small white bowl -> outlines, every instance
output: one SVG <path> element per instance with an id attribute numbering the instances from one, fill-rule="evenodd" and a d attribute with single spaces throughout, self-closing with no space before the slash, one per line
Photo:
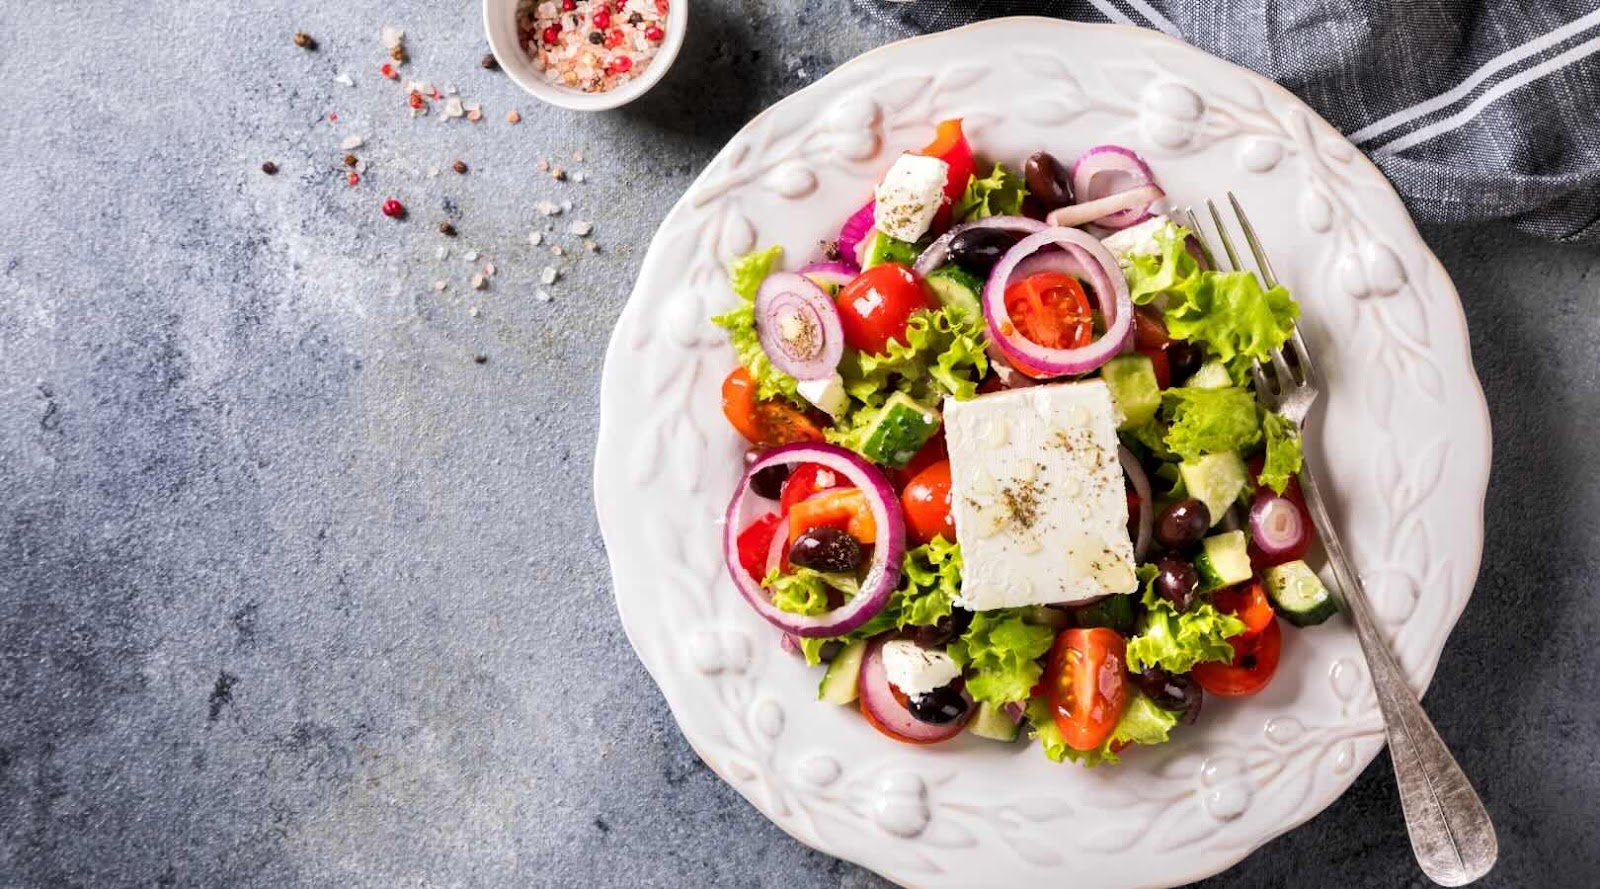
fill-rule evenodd
<path id="1" fill-rule="evenodd" d="M 603 92 L 586 92 L 546 81 L 542 72 L 519 44 L 515 16 L 520 0 L 483 0 L 484 27 L 492 51 L 502 71 L 527 93 L 547 103 L 575 111 L 598 111 L 619 107 L 641 96 L 659 82 L 675 60 L 684 41 L 687 29 L 689 0 L 672 0 L 665 28 L 666 34 L 659 51 L 650 61 L 643 74 L 614 89 Z"/>

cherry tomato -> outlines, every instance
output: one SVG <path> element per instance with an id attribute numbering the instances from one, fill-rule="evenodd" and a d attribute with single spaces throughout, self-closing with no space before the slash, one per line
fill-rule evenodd
<path id="1" fill-rule="evenodd" d="M 942 536 L 946 541 L 955 542 L 956 534 L 952 513 L 951 470 L 949 460 L 944 460 L 933 464 L 922 471 L 907 485 L 901 496 L 902 506 L 908 530 L 918 544 L 927 543 L 936 536 Z"/>
<path id="2" fill-rule="evenodd" d="M 866 494 L 856 487 L 825 491 L 795 504 L 789 513 L 789 537 L 791 544 L 807 531 L 822 527 L 831 527 L 846 531 L 860 543 L 870 546 L 876 542 L 877 528 Z"/>
<path id="3" fill-rule="evenodd" d="M 846 345 L 874 355 L 884 353 L 892 340 L 903 344 L 908 319 L 916 310 L 934 307 L 933 299 L 923 282 L 906 266 L 891 263 L 876 266 L 863 272 L 842 289 L 836 298 Z"/>
<path id="4" fill-rule="evenodd" d="M 949 168 L 945 188 L 945 200 L 934 220 L 933 226 L 935 231 L 941 231 L 948 225 L 953 205 L 963 194 L 969 180 L 976 169 L 975 157 L 964 135 L 960 117 L 943 121 L 937 127 L 934 140 L 922 149 L 919 154 L 944 160 Z"/>
<path id="5" fill-rule="evenodd" d="M 1244 696 L 1256 694 L 1268 685 L 1277 668 L 1281 655 L 1282 633 L 1274 619 L 1259 636 L 1252 650 L 1248 650 L 1240 643 L 1230 640 L 1236 649 L 1232 663 L 1209 662 L 1196 665 L 1190 673 L 1206 693 L 1222 696 Z"/>
<path id="6" fill-rule="evenodd" d="M 1160 311 L 1150 306 L 1140 306 L 1135 309 L 1133 324 L 1135 349 L 1141 352 L 1162 350 L 1172 341 Z"/>
<path id="7" fill-rule="evenodd" d="M 739 367 L 729 374 L 722 385 L 721 400 L 724 414 L 737 431 L 753 444 L 763 449 L 796 442 L 824 440 L 822 429 L 803 411 L 781 400 L 762 400 L 757 397 L 757 386 L 745 368 Z"/>
<path id="8" fill-rule="evenodd" d="M 741 565 L 749 575 L 759 580 L 765 576 L 767 559 L 773 538 L 781 521 L 781 516 L 774 514 L 767 514 L 755 520 L 740 533 L 736 541 L 738 558 Z"/>
<path id="9" fill-rule="evenodd" d="M 1274 621 L 1275 613 L 1266 595 L 1262 584 L 1258 578 L 1216 591 L 1212 595 L 1213 604 L 1220 611 L 1237 617 L 1245 623 L 1246 631 L 1238 637 L 1241 647 L 1247 647 L 1260 637 Z"/>
<path id="10" fill-rule="evenodd" d="M 1079 751 L 1095 750 L 1110 736 L 1126 705 L 1125 638 L 1114 630 L 1104 627 L 1067 629 L 1057 636 L 1047 663 L 1045 682 L 1055 722 L 1066 744 Z"/>
<path id="11" fill-rule="evenodd" d="M 907 463 L 904 467 L 891 471 L 891 476 L 897 485 L 902 489 L 923 470 L 934 464 L 948 459 L 947 444 L 942 426 Z"/>
<path id="12" fill-rule="evenodd" d="M 1164 390 L 1170 388 L 1172 381 L 1171 364 L 1165 349 L 1156 349 L 1148 350 L 1142 349 L 1137 349 L 1138 353 L 1151 359 L 1154 372 L 1159 388 Z"/>
<path id="13" fill-rule="evenodd" d="M 853 486 L 843 475 L 819 464 L 803 463 L 794 468 L 781 490 L 779 505 L 781 515 L 787 515 L 794 505 L 820 492 L 834 488 Z"/>
<path id="14" fill-rule="evenodd" d="M 1080 348 L 1089 344 L 1093 337 L 1092 317 L 1087 296 L 1081 284 L 1069 275 L 1057 272 L 1042 272 L 1011 284 L 1006 289 L 1004 296 L 1005 307 L 1015 331 L 1036 344 L 1055 349 Z"/>

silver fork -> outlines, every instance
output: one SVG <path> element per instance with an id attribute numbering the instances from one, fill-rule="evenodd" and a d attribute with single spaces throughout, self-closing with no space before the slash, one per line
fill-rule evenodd
<path id="1" fill-rule="evenodd" d="M 1442 886 L 1461 886 L 1479 879 L 1493 867 L 1498 853 L 1495 829 L 1475 790 L 1429 720 L 1375 624 L 1369 600 L 1331 520 L 1312 467 L 1306 461 L 1299 475 L 1305 499 L 1336 578 L 1344 609 L 1354 622 L 1382 712 L 1406 825 L 1417 861 L 1426 876 Z M 1319 377 L 1298 328 L 1288 342 L 1290 355 L 1275 351 L 1267 368 L 1257 363 L 1253 369 L 1257 390 L 1263 402 L 1302 429 L 1319 392 Z M 1230 192 L 1228 197 L 1263 282 L 1268 288 L 1277 286 L 1277 278 L 1238 199 Z M 1245 271 L 1215 203 L 1206 202 L 1230 267 Z M 1175 215 L 1194 232 L 1210 265 L 1221 269 L 1194 214 L 1186 207 Z"/>

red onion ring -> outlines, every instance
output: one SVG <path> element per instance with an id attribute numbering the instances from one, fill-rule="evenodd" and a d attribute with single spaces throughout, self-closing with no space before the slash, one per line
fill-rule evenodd
<path id="1" fill-rule="evenodd" d="M 930 744 L 947 740 L 960 734 L 976 709 L 972 700 L 963 687 L 961 692 L 968 705 L 962 716 L 946 724 L 935 725 L 918 719 L 896 698 L 880 654 L 885 639 L 879 638 L 869 643 L 861 669 L 859 688 L 861 708 L 890 736 L 909 743 Z"/>
<path id="2" fill-rule="evenodd" d="M 881 611 L 899 581 L 905 546 L 904 525 L 899 499 L 890 483 L 879 470 L 854 453 L 833 445 L 818 443 L 796 443 L 769 450 L 747 467 L 730 501 L 725 518 L 723 546 L 726 565 L 738 591 L 761 617 L 784 631 L 802 637 L 831 637 L 851 632 Z M 771 465 L 813 462 L 837 472 L 865 493 L 879 533 L 859 592 L 844 605 L 819 615 L 788 614 L 774 606 L 760 581 L 745 571 L 739 560 L 737 540 L 745 518 L 745 507 L 754 473 Z"/>
<path id="3" fill-rule="evenodd" d="M 1075 162 L 1070 173 L 1074 193 L 1080 206 L 1086 207 L 1114 195 L 1123 194 L 1147 186 L 1154 187 L 1155 178 L 1149 167 L 1134 151 L 1118 145 L 1101 145 L 1086 150 Z M 1117 230 L 1142 222 L 1150 216 L 1148 204 L 1162 196 L 1158 188 L 1157 193 L 1142 202 L 1112 210 L 1096 209 L 1101 215 L 1087 219 L 1106 229 Z M 1083 224 L 1055 222 L 1051 224 Z"/>
<path id="4" fill-rule="evenodd" d="M 1076 227 L 1092 222 L 1105 229 L 1119 230 L 1150 218 L 1149 205 L 1165 195 L 1163 190 L 1153 184 L 1138 187 L 1094 200 L 1059 208 L 1047 214 L 1047 220 L 1051 225 Z M 1107 220 L 1116 219 L 1120 214 L 1137 211 L 1135 222 L 1126 224 L 1107 224 Z"/>
<path id="5" fill-rule="evenodd" d="M 1138 459 L 1127 447 L 1119 445 L 1118 456 L 1124 472 L 1132 484 L 1140 502 L 1137 537 L 1134 543 L 1134 551 L 1135 561 L 1143 561 L 1148 550 L 1153 535 L 1154 515 L 1153 493 L 1148 476 Z"/>
<path id="6" fill-rule="evenodd" d="M 982 294 L 983 309 L 991 340 L 999 346 L 1009 363 L 1032 376 L 1047 377 L 1083 374 L 1098 368 L 1120 351 L 1132 333 L 1133 309 L 1126 280 L 1115 258 L 1097 239 L 1075 228 L 1052 227 L 1025 237 L 1003 256 L 992 271 Z M 1005 306 L 1004 295 L 1007 284 L 1020 263 L 1047 245 L 1060 245 L 1082 273 L 1108 328 L 1104 335 L 1087 346 L 1074 349 L 1055 349 L 1031 342 L 1015 330 Z"/>
<path id="7" fill-rule="evenodd" d="M 799 274 L 779 272 L 768 275 L 762 282 L 754 300 L 755 325 L 762 349 L 777 368 L 800 380 L 826 379 L 832 375 L 843 356 L 844 336 L 837 306 L 832 299 L 816 282 Z M 811 354 L 796 354 L 780 330 L 786 317 L 797 318 L 808 327 L 811 335 L 821 339 L 820 343 L 810 343 Z"/>
<path id="8" fill-rule="evenodd" d="M 945 264 L 948 258 L 950 244 L 954 237 L 965 231 L 977 228 L 987 228 L 1027 235 L 1041 231 L 1047 227 L 1045 223 L 1027 217 L 1015 216 L 992 216 L 957 225 L 946 232 L 930 244 L 917 259 L 912 270 L 920 277 L 925 277 L 929 273 Z"/>
<path id="9" fill-rule="evenodd" d="M 774 570 L 781 570 L 783 559 L 788 547 L 789 519 L 786 514 L 779 521 L 775 527 L 774 534 L 767 553 L 764 570 L 768 575 Z"/>
<path id="10" fill-rule="evenodd" d="M 860 273 L 859 267 L 852 263 L 841 261 L 820 261 L 808 264 L 799 270 L 798 274 L 808 278 L 824 288 L 841 288 L 853 281 Z"/>
<path id="11" fill-rule="evenodd" d="M 866 204 L 853 213 L 842 225 L 837 237 L 839 255 L 847 257 L 856 257 L 859 265 L 859 247 L 867 238 L 875 222 L 875 200 L 869 200 Z"/>
<path id="12" fill-rule="evenodd" d="M 1257 494 L 1249 512 L 1250 536 L 1256 547 L 1269 558 L 1303 554 L 1310 542 L 1311 524 L 1296 503 L 1287 497 L 1274 494 L 1270 489 L 1264 488 Z"/>

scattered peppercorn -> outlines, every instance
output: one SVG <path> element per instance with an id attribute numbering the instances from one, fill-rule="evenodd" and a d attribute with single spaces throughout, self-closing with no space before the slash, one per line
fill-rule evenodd
<path id="1" fill-rule="evenodd" d="M 440 233 L 448 237 L 455 237 L 458 233 L 453 224 L 448 221 L 443 221 L 438 224 L 438 229 Z"/>
<path id="2" fill-rule="evenodd" d="M 266 161 L 261 166 L 261 171 L 267 175 L 275 175 L 278 173 L 279 169 L 278 165 L 272 161 Z"/>
<path id="3" fill-rule="evenodd" d="M 343 158 L 343 163 L 348 167 L 355 167 L 359 163 L 357 156 L 348 152 Z"/>
<path id="4" fill-rule="evenodd" d="M 642 14 L 635 12 L 629 16 L 628 22 L 632 25 L 638 25 L 644 21 Z"/>
<path id="5" fill-rule="evenodd" d="M 468 165 L 461 160 L 457 159 L 451 164 L 451 168 L 458 174 L 466 174 L 469 170 Z"/>
<path id="6" fill-rule="evenodd" d="M 389 50 L 389 56 L 394 62 L 404 63 L 408 62 L 409 58 L 403 45 L 396 45 Z"/>
<path id="7" fill-rule="evenodd" d="M 492 52 L 484 55 L 480 63 L 483 69 L 492 71 L 499 70 L 499 64 Z"/>
<path id="8" fill-rule="evenodd" d="M 393 198 L 388 198 L 381 204 L 381 210 L 384 215 L 396 219 L 403 218 L 407 212 L 404 206 L 397 200 Z"/>
<path id="9" fill-rule="evenodd" d="M 478 354 L 473 358 L 474 362 L 481 365 L 487 363 L 489 359 L 487 355 Z"/>
<path id="10" fill-rule="evenodd" d="M 302 31 L 296 33 L 293 37 L 293 41 L 296 46 L 308 50 L 315 50 L 319 44 L 307 33 Z"/>
<path id="11" fill-rule="evenodd" d="M 604 35 L 599 31 L 592 31 L 588 36 L 588 40 L 591 44 L 600 45 L 604 40 Z"/>

